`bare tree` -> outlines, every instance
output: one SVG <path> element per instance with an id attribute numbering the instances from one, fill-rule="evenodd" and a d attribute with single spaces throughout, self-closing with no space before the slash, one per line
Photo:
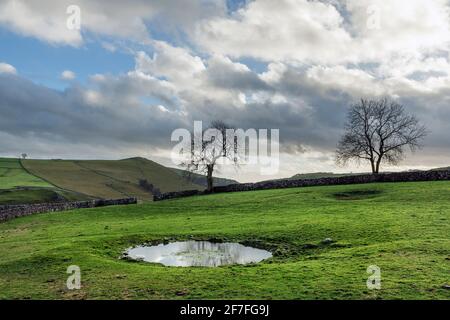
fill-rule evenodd
<path id="1" fill-rule="evenodd" d="M 230 136 L 227 136 L 227 129 L 234 129 L 222 121 L 216 120 L 211 123 L 210 127 L 202 132 L 202 137 L 193 137 L 191 144 L 191 152 L 189 161 L 180 164 L 189 172 L 198 172 L 206 175 L 207 183 L 207 192 L 213 192 L 213 174 L 220 162 L 220 160 L 228 160 L 232 163 L 237 166 L 238 162 L 237 155 L 237 141 L 234 135 Z M 200 145 L 196 149 L 194 144 L 196 138 Z"/>
<path id="2" fill-rule="evenodd" d="M 358 103 L 351 106 L 349 112 L 344 134 L 338 145 L 336 153 L 336 161 L 338 165 L 346 165 L 349 161 L 356 160 L 357 162 L 366 160 L 370 162 L 373 174 L 378 174 L 383 161 L 390 164 L 395 165 L 405 158 L 405 148 L 409 148 L 413 152 L 421 147 L 421 141 L 427 134 L 427 130 L 414 115 L 407 114 L 403 106 L 386 98 L 376 100 L 368 99 L 363 99 Z"/>

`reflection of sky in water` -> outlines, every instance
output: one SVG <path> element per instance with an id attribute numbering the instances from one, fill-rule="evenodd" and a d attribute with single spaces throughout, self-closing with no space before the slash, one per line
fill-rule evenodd
<path id="1" fill-rule="evenodd" d="M 186 242 L 176 242 L 164 245 L 162 244 L 155 246 L 142 246 L 130 249 L 127 252 L 130 257 L 134 259 L 141 259 L 147 262 L 160 263 L 166 266 L 181 266 L 185 267 L 192 266 L 201 266 L 214 267 L 222 265 L 256 263 L 273 256 L 269 251 L 244 246 L 237 243 L 213 243 L 206 241 L 188 241 Z"/>

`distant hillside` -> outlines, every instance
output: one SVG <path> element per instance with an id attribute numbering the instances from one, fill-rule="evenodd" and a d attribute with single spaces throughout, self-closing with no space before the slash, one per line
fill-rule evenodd
<path id="1" fill-rule="evenodd" d="M 194 173 L 188 173 L 184 170 L 175 168 L 168 168 L 170 169 L 177 173 L 178 175 L 182 177 L 187 178 L 193 183 L 201 186 L 206 188 L 207 186 L 206 176 L 200 174 Z M 214 186 L 224 186 L 232 184 L 238 184 L 239 182 L 235 180 L 223 178 L 214 177 L 213 179 L 214 183 Z"/>
<path id="2" fill-rule="evenodd" d="M 316 172 L 314 173 L 307 173 L 297 174 L 293 176 L 288 178 L 273 179 L 261 181 L 258 181 L 262 183 L 271 181 L 288 180 L 295 180 L 312 179 L 329 178 L 336 177 L 340 177 L 352 175 L 356 175 L 352 173 L 346 173 L 338 174 L 330 172 Z"/>
<path id="3" fill-rule="evenodd" d="M 187 189 L 202 189 L 201 186 L 188 181 L 172 170 L 150 160 L 143 158 L 131 158 L 117 161 L 109 160 L 22 160 L 23 167 L 33 175 L 42 179 L 55 186 L 63 189 L 77 192 L 91 197 L 100 198 L 121 198 L 134 196 L 141 200 L 152 200 L 152 194 L 147 190 L 139 185 L 139 180 L 144 180 L 158 188 L 162 192 L 186 190 Z"/>
<path id="4" fill-rule="evenodd" d="M 306 179 L 315 179 L 326 178 L 330 178 L 335 177 L 333 178 L 347 176 L 352 175 L 356 175 L 352 173 L 345 173 L 339 174 L 328 172 L 318 172 L 316 173 L 311 173 L 297 174 L 289 178 L 289 179 L 293 180 Z"/>
<path id="5" fill-rule="evenodd" d="M 450 166 L 448 167 L 444 167 L 440 168 L 432 169 L 432 171 L 441 171 L 450 170 Z"/>
<path id="6" fill-rule="evenodd" d="M 45 181 L 27 172 L 22 166 L 18 159 L 4 158 L 0 158 L 0 189 L 7 189 L 19 187 L 52 187 L 52 185 Z"/>
<path id="7" fill-rule="evenodd" d="M 348 176 L 366 174 L 370 174 L 369 172 L 363 173 L 342 173 L 338 174 L 330 172 L 316 172 L 318 173 L 313 173 L 297 174 L 289 178 L 289 179 L 293 180 L 306 179 L 311 179 L 328 178 Z M 438 168 L 432 169 L 429 171 L 435 171 L 450 170 L 450 167 L 441 167 L 443 168 Z M 412 169 L 413 170 L 408 170 L 408 172 L 420 171 L 422 170 L 418 170 Z M 383 172 L 386 173 L 390 173 L 388 172 Z"/>
<path id="8" fill-rule="evenodd" d="M 4 158 L 0 158 L 0 205 L 11 204 L 36 203 L 62 201 L 67 201 L 86 200 L 91 198 L 89 196 L 75 192 L 61 189 L 42 179 L 33 175 L 26 170 L 23 167 L 18 159 Z"/>

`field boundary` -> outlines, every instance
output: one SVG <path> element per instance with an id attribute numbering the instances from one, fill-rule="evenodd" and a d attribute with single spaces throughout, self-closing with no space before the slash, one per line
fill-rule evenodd
<path id="1" fill-rule="evenodd" d="M 276 189 L 293 188 L 319 186 L 340 185 L 361 184 L 391 182 L 409 182 L 432 181 L 441 181 L 450 180 L 450 170 L 438 170 L 434 171 L 424 171 L 404 172 L 392 173 L 355 175 L 349 176 L 312 179 L 303 179 L 289 180 L 291 179 L 267 181 L 255 183 L 234 184 L 225 186 L 214 187 L 213 193 L 220 193 L 250 191 Z M 207 191 L 188 190 L 186 191 L 164 193 L 153 197 L 155 201 L 159 201 L 197 195 L 209 194 Z"/>
<path id="2" fill-rule="evenodd" d="M 40 213 L 63 211 L 75 209 L 99 207 L 117 205 L 124 205 L 137 204 L 137 198 L 125 198 L 123 199 L 116 199 L 106 200 L 100 199 L 83 201 L 67 202 L 46 203 L 36 204 L 10 205 L 0 205 L 0 222 L 9 220 L 15 218 Z"/>

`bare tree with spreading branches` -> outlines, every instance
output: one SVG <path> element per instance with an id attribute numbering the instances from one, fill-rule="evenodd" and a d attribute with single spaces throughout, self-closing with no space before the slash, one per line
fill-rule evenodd
<path id="1" fill-rule="evenodd" d="M 413 152 L 422 147 L 421 143 L 423 139 L 427 134 L 427 130 L 414 115 L 407 114 L 403 106 L 386 98 L 376 100 L 372 99 L 361 99 L 361 101 L 351 106 L 349 112 L 344 134 L 338 145 L 336 153 L 336 161 L 338 165 L 346 165 L 349 161 L 356 160 L 357 162 L 364 161 L 369 161 L 371 165 L 372 173 L 378 174 L 383 161 L 389 164 L 395 165 L 405 158 L 405 148 L 409 148 Z"/>
<path id="2" fill-rule="evenodd" d="M 237 166 L 238 165 L 237 150 L 237 141 L 234 135 L 227 137 L 227 129 L 234 129 L 223 121 L 217 120 L 212 122 L 210 126 L 202 132 L 202 137 L 193 137 L 191 144 L 191 152 L 189 161 L 181 163 L 181 166 L 185 167 L 188 173 L 198 172 L 206 175 L 207 183 L 207 192 L 213 192 L 213 174 L 220 161 L 228 159 L 232 163 Z M 195 138 L 200 142 L 200 147 L 195 149 L 194 145 Z M 207 133 L 210 132 L 210 137 Z"/>

